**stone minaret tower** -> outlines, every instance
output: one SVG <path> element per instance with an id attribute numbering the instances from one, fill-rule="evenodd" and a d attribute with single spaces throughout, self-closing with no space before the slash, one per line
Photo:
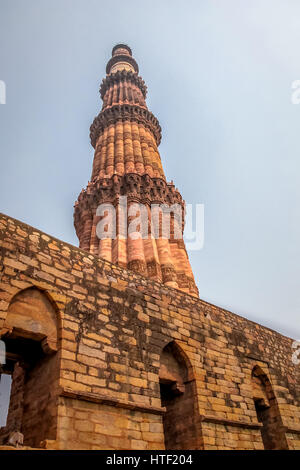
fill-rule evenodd
<path id="1" fill-rule="evenodd" d="M 91 125 L 90 132 L 91 143 L 95 150 L 91 180 L 86 189 L 81 192 L 75 204 L 74 223 L 81 248 L 122 267 L 138 272 L 142 275 L 197 296 L 198 292 L 182 236 L 184 224 L 184 202 L 180 194 L 173 184 L 166 181 L 158 148 L 161 138 L 161 129 L 158 121 L 148 109 L 145 101 L 147 89 L 143 79 L 138 75 L 139 69 L 130 49 L 127 45 L 119 44 L 112 49 L 112 56 L 106 67 L 106 78 L 102 81 L 100 92 L 103 103 L 102 110 Z M 159 236 L 154 236 L 149 224 L 147 237 L 126 237 L 119 228 L 113 238 L 98 239 L 96 228 L 101 217 L 96 215 L 97 207 L 104 203 L 110 203 L 115 207 L 118 220 L 118 227 L 126 227 L 133 218 L 128 209 L 135 203 L 144 204 L 150 220 L 151 213 L 150 208 L 155 204 L 170 206 L 176 204 L 181 206 L 182 223 L 175 216 L 171 217 L 171 233 L 169 238 L 163 237 L 161 230 L 162 215 L 156 221 L 160 227 Z M 127 196 L 127 206 L 125 216 L 121 221 L 120 196 Z M 173 235 L 179 230 L 182 238 Z"/>

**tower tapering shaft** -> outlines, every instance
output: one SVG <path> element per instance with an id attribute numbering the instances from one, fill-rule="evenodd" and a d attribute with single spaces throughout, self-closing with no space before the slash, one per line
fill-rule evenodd
<path id="1" fill-rule="evenodd" d="M 194 295 L 199 295 L 182 237 L 184 221 L 184 202 L 180 194 L 173 184 L 166 181 L 158 148 L 161 138 L 161 129 L 158 121 L 148 109 L 145 101 L 147 89 L 143 80 L 138 74 L 138 66 L 128 46 L 120 44 L 114 47 L 106 69 L 107 74 L 100 87 L 100 92 L 103 103 L 102 110 L 94 120 L 90 130 L 91 142 L 95 150 L 91 180 L 86 189 L 81 192 L 75 204 L 74 222 L 81 248 L 91 252 L 113 263 L 140 273 L 145 276 Z M 106 202 L 115 208 L 117 224 L 114 236 L 99 239 L 97 233 L 97 225 L 103 218 L 103 213 L 97 215 L 97 208 Z M 152 222 L 148 224 L 146 236 L 127 236 L 127 229 L 141 211 L 135 211 L 135 203 L 143 206 L 143 214 L 148 216 L 148 220 Z M 157 215 L 153 235 L 153 209 L 154 205 L 168 207 L 179 207 L 182 221 L 172 213 L 170 218 L 164 213 Z M 165 238 L 162 228 L 164 219 L 170 221 L 170 236 Z M 126 195 L 126 208 L 122 209 L 120 202 Z"/>

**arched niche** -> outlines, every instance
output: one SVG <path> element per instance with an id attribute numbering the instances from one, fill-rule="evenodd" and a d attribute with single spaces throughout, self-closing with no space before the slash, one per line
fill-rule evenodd
<path id="1" fill-rule="evenodd" d="M 9 407 L 5 426 L 0 429 L 0 443 L 7 444 L 13 434 L 20 433 L 24 436 L 24 445 L 32 447 L 39 447 L 41 442 L 46 439 L 55 439 L 57 422 L 56 407 L 59 373 L 58 336 L 58 327 L 59 323 L 58 310 L 55 304 L 46 293 L 34 287 L 32 287 L 21 291 L 13 297 L 9 305 L 5 321 L 1 330 L 1 339 L 5 343 L 6 355 L 4 368 L 4 373 L 11 375 L 12 380 Z"/>
<path id="2" fill-rule="evenodd" d="M 2 328 L 1 334 L 13 338 L 25 338 L 40 342 L 42 348 L 45 353 L 53 352 L 57 351 L 58 335 L 58 318 L 56 308 L 46 293 L 34 287 L 32 287 L 19 292 L 14 296 L 9 306 L 4 324 Z"/>
<path id="3" fill-rule="evenodd" d="M 199 415 L 197 409 L 197 402 L 195 382 L 192 371 L 192 366 L 186 354 L 176 342 L 172 340 L 163 350 L 161 356 L 159 376 L 160 383 L 161 401 L 161 405 L 167 409 L 163 416 L 163 420 L 165 443 L 165 449 L 170 450 L 200 449 L 202 444 L 202 438 L 200 434 L 199 419 Z"/>
<path id="4" fill-rule="evenodd" d="M 258 420 L 262 424 L 261 433 L 265 450 L 281 450 L 288 449 L 285 433 L 277 401 L 273 389 L 272 385 L 265 371 L 257 364 L 252 371 L 251 378 L 253 398 Z"/>

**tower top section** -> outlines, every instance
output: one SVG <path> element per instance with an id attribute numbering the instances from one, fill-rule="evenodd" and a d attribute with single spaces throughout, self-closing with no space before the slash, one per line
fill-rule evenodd
<path id="1" fill-rule="evenodd" d="M 198 296 L 198 292 L 182 236 L 183 235 L 185 210 L 183 198 L 172 182 L 167 183 L 158 149 L 161 137 L 161 130 L 158 120 L 149 110 L 146 103 L 146 85 L 138 73 L 138 66 L 129 47 L 124 44 L 116 44 L 112 50 L 112 55 L 107 64 L 106 75 L 100 86 L 100 95 L 103 102 L 101 111 L 95 118 L 90 128 L 90 136 L 92 145 L 95 149 L 92 174 L 86 190 L 82 190 L 75 204 L 74 217 L 75 228 L 82 248 L 120 266 L 134 271 L 170 286 Z M 116 232 L 99 235 L 98 224 L 103 224 L 104 216 L 98 214 L 108 203 L 114 208 L 116 216 L 115 224 Z M 159 205 L 172 211 L 165 216 L 169 219 L 169 239 L 163 235 L 165 215 L 161 213 L 155 219 L 155 229 L 148 218 Z M 138 212 L 143 220 L 136 229 L 137 239 L 127 235 L 137 219 L 131 213 L 138 205 Z M 124 196 L 126 201 L 124 211 L 121 200 Z"/>
<path id="2" fill-rule="evenodd" d="M 116 72 L 120 70 L 126 70 L 138 73 L 139 69 L 138 65 L 134 58 L 132 57 L 132 53 L 131 49 L 128 45 L 124 44 L 118 44 L 113 47 L 112 52 L 112 56 L 107 64 L 106 68 L 106 72 L 108 75 Z"/>

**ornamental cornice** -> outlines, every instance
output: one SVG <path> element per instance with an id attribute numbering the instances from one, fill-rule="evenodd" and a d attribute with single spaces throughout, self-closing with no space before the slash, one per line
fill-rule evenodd
<path id="1" fill-rule="evenodd" d="M 149 205 L 154 204 L 165 204 L 169 206 L 176 204 L 181 205 L 184 219 L 184 214 L 185 204 L 180 193 L 173 184 L 167 182 L 163 179 L 150 177 L 148 174 L 140 175 L 136 173 L 129 173 L 122 175 L 115 174 L 111 177 L 103 178 L 98 178 L 88 184 L 87 188 L 82 190 L 75 204 L 75 210 L 74 215 L 75 219 L 75 223 L 80 221 L 81 212 L 85 210 L 94 211 L 101 203 L 110 203 L 115 206 L 118 204 L 120 196 L 127 196 L 128 203 L 132 202 L 136 202 Z"/>
<path id="2" fill-rule="evenodd" d="M 139 73 L 139 68 L 137 63 L 135 59 L 131 56 L 126 54 L 119 54 L 112 57 L 111 58 L 108 62 L 106 68 L 106 73 L 109 74 L 113 65 L 118 64 L 116 63 L 121 62 L 123 61 L 128 63 L 134 68 L 135 72 Z"/>
<path id="3" fill-rule="evenodd" d="M 102 82 L 99 90 L 101 98 L 103 99 L 106 92 L 109 88 L 115 84 L 126 80 L 136 85 L 141 91 L 145 99 L 147 92 L 147 87 L 143 79 L 135 72 L 128 70 L 123 69 L 116 72 L 105 77 Z"/>
<path id="4" fill-rule="evenodd" d="M 151 131 L 155 138 L 157 145 L 159 145 L 161 140 L 161 128 L 157 119 L 150 111 L 137 105 L 123 104 L 118 104 L 102 110 L 94 120 L 90 128 L 90 138 L 92 146 L 95 148 L 98 139 L 100 135 L 106 127 L 119 121 L 134 121 L 141 123 Z"/>

